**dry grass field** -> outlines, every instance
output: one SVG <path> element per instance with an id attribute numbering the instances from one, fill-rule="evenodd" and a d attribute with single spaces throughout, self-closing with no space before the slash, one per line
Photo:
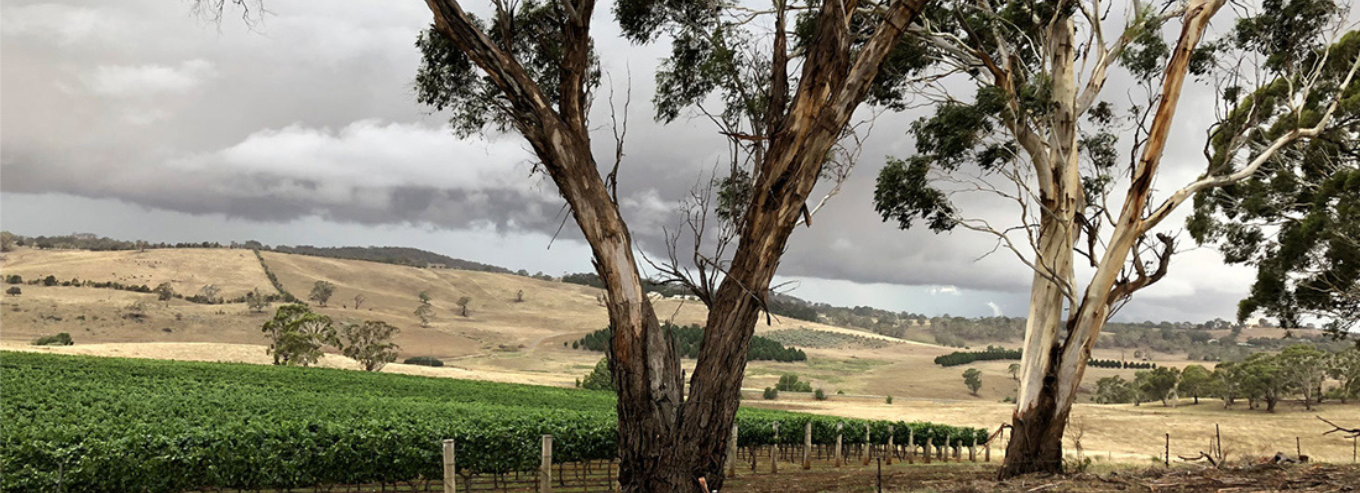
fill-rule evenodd
<path id="1" fill-rule="evenodd" d="M 263 252 L 265 262 L 287 290 L 304 299 L 315 281 L 324 279 L 338 286 L 333 298 L 320 312 L 340 320 L 384 320 L 401 328 L 402 356 L 435 356 L 447 362 L 444 368 L 392 364 L 383 371 L 433 376 L 566 386 L 589 371 L 603 355 L 569 348 L 571 342 L 607 324 L 605 309 L 596 303 L 597 289 L 518 276 L 454 270 L 421 269 L 387 264 Z M 757 334 L 794 327 L 887 339 L 883 347 L 806 348 L 810 360 L 796 363 L 753 362 L 747 368 L 746 404 L 853 417 L 934 421 L 994 428 L 1008 418 L 1011 407 L 1000 401 L 1015 394 L 1017 384 L 1006 371 L 1009 361 L 992 361 L 945 369 L 932 363 L 933 358 L 956 349 L 797 320 L 777 319 L 757 327 Z M 23 295 L 0 297 L 0 348 L 77 354 L 269 364 L 259 327 L 270 315 L 251 312 L 243 304 L 199 305 L 176 299 L 162 305 L 153 295 L 107 289 L 23 285 Z M 1094 460 L 1145 462 L 1162 451 L 1164 433 L 1172 433 L 1172 452 L 1193 455 L 1204 447 L 1215 423 L 1220 425 L 1228 453 L 1261 455 L 1293 449 L 1294 437 L 1301 437 L 1304 452 L 1331 461 L 1350 461 L 1350 442 L 1318 435 L 1325 427 L 1297 405 L 1287 402 L 1277 414 L 1222 408 L 1218 402 L 1206 400 L 1199 405 L 1178 407 L 1080 404 L 1074 412 L 1074 430 L 1085 429 L 1081 445 Z M 171 283 L 179 293 L 194 294 L 203 284 L 216 284 L 230 297 L 254 288 L 273 290 L 256 256 L 247 250 L 199 249 L 125 252 L 40 251 L 21 249 L 0 259 L 0 274 L 145 284 Z M 783 373 L 795 373 L 832 396 L 829 401 L 813 401 L 810 396 L 783 392 L 778 401 L 761 401 L 758 389 L 774 384 Z M 664 299 L 655 302 L 657 314 L 680 324 L 702 323 L 707 313 L 701 303 Z M 1360 406 L 1327 403 L 1316 414 L 1360 426 Z M 29 345 L 34 338 L 59 332 L 71 333 L 76 346 L 38 349 Z M 419 291 L 429 291 L 436 313 L 427 328 L 414 316 Z M 983 387 L 977 397 L 969 394 L 960 375 L 968 367 L 983 371 Z M 1088 387 L 1101 377 L 1118 374 L 1130 379 L 1134 371 L 1090 368 L 1087 372 Z M 337 355 L 327 355 L 321 366 L 358 369 L 357 363 Z M 1184 355 L 1157 355 L 1158 364 L 1184 366 Z M 141 300 L 146 308 L 144 317 L 129 317 L 128 306 Z M 459 315 L 456 300 L 471 297 L 468 317 Z M 1118 359 L 1119 350 L 1096 350 L 1095 358 Z M 929 341 L 928 328 L 917 328 L 907 337 Z M 1279 335 L 1255 328 L 1257 336 Z M 365 299 L 356 309 L 356 294 Z"/>

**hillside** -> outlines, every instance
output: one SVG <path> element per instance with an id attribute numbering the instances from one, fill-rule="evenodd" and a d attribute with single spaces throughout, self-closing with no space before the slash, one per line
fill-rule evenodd
<path id="1" fill-rule="evenodd" d="M 598 288 L 516 275 L 452 269 L 428 269 L 393 264 L 263 251 L 258 259 L 250 250 L 201 248 L 115 251 L 37 250 L 23 248 L 6 254 L 0 264 L 0 275 L 21 275 L 26 281 L 46 277 L 151 285 L 168 281 L 179 294 L 195 294 L 205 284 L 217 284 L 228 299 L 252 289 L 274 292 L 264 267 L 275 276 L 282 288 L 303 299 L 318 279 L 338 286 L 328 306 L 315 309 L 338 320 L 383 320 L 400 328 L 401 358 L 432 355 L 447 362 L 443 369 L 394 364 L 385 371 L 567 386 L 591 369 L 603 353 L 571 349 L 570 343 L 608 324 L 606 310 L 597 303 Z M 153 294 L 101 288 L 24 285 L 21 295 L 0 298 L 0 344 L 9 349 L 214 361 L 269 362 L 260 326 L 272 312 L 252 313 L 243 303 L 197 304 L 176 298 L 161 304 Z M 756 327 L 757 334 L 775 333 L 808 352 L 808 361 L 792 363 L 752 362 L 747 369 L 746 387 L 754 391 L 774 384 L 782 373 L 794 373 L 830 394 L 840 392 L 882 402 L 883 396 L 997 402 L 1015 393 L 1016 383 L 1006 371 L 1011 361 L 977 362 L 967 367 L 983 370 L 983 386 L 978 397 L 970 396 L 960 376 L 965 367 L 943 368 L 932 360 L 955 349 L 865 331 L 776 316 Z M 707 312 L 701 303 L 668 298 L 655 300 L 656 313 L 678 325 L 702 324 Z M 77 343 L 76 347 L 42 349 L 28 346 L 35 338 L 68 331 Z M 436 311 L 428 327 L 422 327 L 414 312 L 420 291 L 428 291 Z M 1151 357 L 1160 365 L 1183 366 L 1191 363 L 1183 352 L 1155 352 Z M 1098 378 L 1117 374 L 1131 380 L 1133 370 L 1092 368 L 1085 374 L 1089 387 Z M 1094 351 L 1097 359 L 1133 358 L 1133 351 L 1113 347 Z M 906 335 L 917 340 L 933 341 L 932 326 L 915 325 Z M 457 299 L 470 297 L 468 317 L 460 316 Z M 342 358 L 332 357 L 322 364 L 337 367 L 351 365 Z M 1249 333 L 1255 337 L 1271 336 L 1270 329 L 1254 328 Z M 809 399 L 792 392 L 781 399 Z M 130 308 L 139 301 L 143 311 L 135 315 Z M 1011 348 L 1019 345 L 1014 341 L 997 341 Z"/>

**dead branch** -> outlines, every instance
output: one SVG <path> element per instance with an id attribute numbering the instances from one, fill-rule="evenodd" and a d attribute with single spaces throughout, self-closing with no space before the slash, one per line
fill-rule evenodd
<path id="1" fill-rule="evenodd" d="M 1316 418 L 1333 427 L 1333 429 L 1323 433 L 1323 435 L 1340 432 L 1345 438 L 1355 438 L 1360 437 L 1360 428 L 1345 428 L 1338 425 L 1319 416 L 1315 416 Z"/>

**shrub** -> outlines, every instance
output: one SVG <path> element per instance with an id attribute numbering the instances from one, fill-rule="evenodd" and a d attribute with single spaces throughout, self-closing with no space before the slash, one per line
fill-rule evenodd
<path id="1" fill-rule="evenodd" d="M 608 364 L 607 358 L 602 358 L 596 365 L 591 373 L 582 380 L 581 387 L 587 390 L 614 390 Z"/>
<path id="2" fill-rule="evenodd" d="M 779 391 L 775 388 L 771 387 L 766 387 L 763 392 L 763 398 L 766 400 L 773 400 L 777 399 Z"/>
<path id="3" fill-rule="evenodd" d="M 6 283 L 11 284 L 23 284 L 23 280 L 21 276 L 17 275 L 10 275 L 5 277 Z"/>
<path id="4" fill-rule="evenodd" d="M 824 401 L 828 398 L 823 389 L 819 388 L 815 390 L 814 395 L 815 400 Z"/>
<path id="5" fill-rule="evenodd" d="M 58 283 L 57 279 L 53 275 L 49 275 L 42 280 L 42 285 L 49 287 L 57 285 Z"/>
<path id="6" fill-rule="evenodd" d="M 21 295 L 21 288 L 17 286 L 12 286 L 6 290 L 6 295 L 16 296 Z"/>
<path id="7" fill-rule="evenodd" d="M 34 343 L 34 345 L 41 346 L 66 346 L 73 345 L 73 341 L 69 333 L 62 332 L 52 336 L 48 336 L 37 339 Z"/>
<path id="8" fill-rule="evenodd" d="M 795 374 L 783 374 L 780 378 L 776 388 L 778 391 L 801 392 L 812 392 L 813 390 L 810 383 L 805 381 L 799 381 L 799 377 Z"/>
<path id="9" fill-rule="evenodd" d="M 885 403 L 891 405 L 893 402 L 893 396 L 890 395 L 885 397 Z"/>
<path id="10" fill-rule="evenodd" d="M 427 356 L 410 357 L 403 361 L 404 364 L 434 367 L 441 367 L 445 364 L 440 360 L 436 358 Z"/>

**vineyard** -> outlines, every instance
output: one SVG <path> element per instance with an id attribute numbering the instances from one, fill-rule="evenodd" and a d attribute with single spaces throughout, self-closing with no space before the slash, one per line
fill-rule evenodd
<path id="1" fill-rule="evenodd" d="M 535 470 L 539 465 L 541 435 L 555 435 L 554 464 L 614 459 L 617 448 L 613 394 L 602 392 L 335 370 L 67 356 L 7 352 L 0 355 L 0 383 L 6 391 L 0 405 L 0 490 L 14 491 L 84 491 L 172 492 L 209 489 L 278 489 L 340 484 L 393 483 L 441 477 L 441 439 L 456 439 L 460 474 L 490 474 Z M 845 444 L 863 443 L 866 423 L 873 443 L 885 443 L 892 425 L 895 441 L 956 445 L 986 440 L 985 431 L 925 423 L 875 422 L 745 408 L 738 415 L 740 447 L 803 443 L 802 428 L 811 420 L 814 444 L 835 443 L 837 423 L 845 423 Z M 772 424 L 777 421 L 785 432 L 776 438 Z"/>

